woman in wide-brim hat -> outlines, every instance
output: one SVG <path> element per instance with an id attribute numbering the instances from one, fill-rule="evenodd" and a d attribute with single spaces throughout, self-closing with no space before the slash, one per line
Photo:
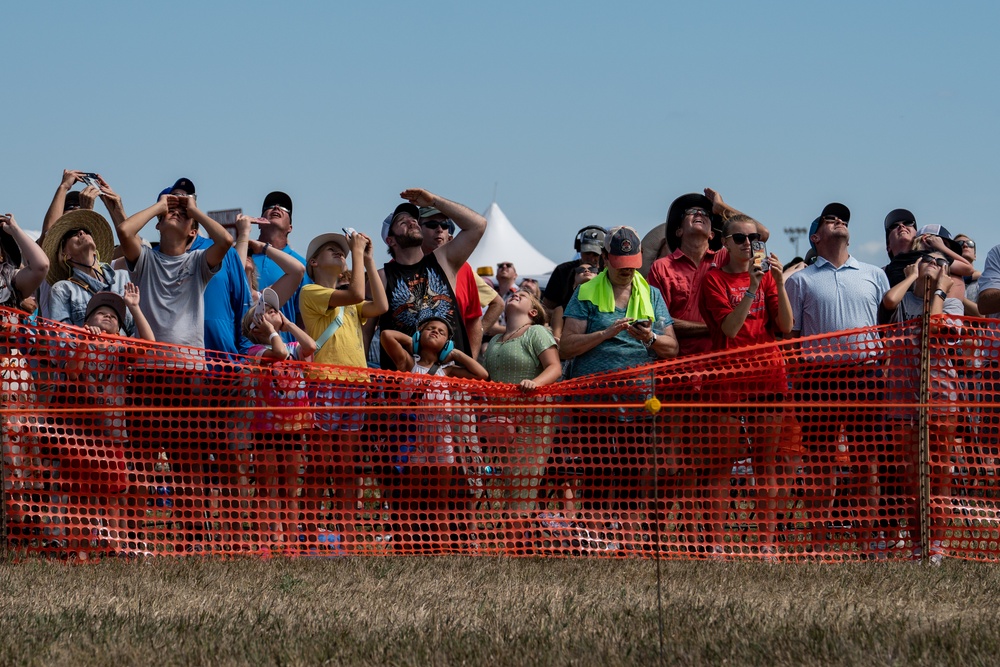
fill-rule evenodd
<path id="1" fill-rule="evenodd" d="M 62 215 L 50 228 L 42 241 L 42 247 L 50 261 L 50 267 L 47 277 L 49 284 L 54 284 L 60 281 L 69 279 L 73 274 L 73 268 L 92 269 L 111 259 L 114 247 L 111 226 L 104 217 L 92 210 L 78 209 Z M 66 247 L 68 240 L 82 230 L 93 240 L 93 250 L 96 254 L 90 264 L 70 256 L 81 253 L 68 252 Z"/>
<path id="2" fill-rule="evenodd" d="M 51 319 L 83 327 L 86 317 L 87 305 L 93 295 L 104 290 L 124 296 L 125 287 L 130 281 L 127 271 L 114 269 L 105 261 L 112 256 L 114 246 L 110 224 L 99 214 L 91 210 L 78 209 L 65 214 L 54 223 L 41 243 L 51 263 L 47 279 L 52 286 L 45 315 Z M 135 324 L 130 312 L 126 312 L 123 328 L 128 336 L 135 336 Z"/>

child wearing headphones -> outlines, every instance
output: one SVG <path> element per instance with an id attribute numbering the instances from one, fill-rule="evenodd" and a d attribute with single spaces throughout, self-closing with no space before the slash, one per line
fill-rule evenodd
<path id="1" fill-rule="evenodd" d="M 399 425 L 407 435 L 404 444 L 399 444 L 392 452 L 395 476 L 386 494 L 392 498 L 394 512 L 393 529 L 404 540 L 412 540 L 418 543 L 415 548 L 435 550 L 448 538 L 440 532 L 437 524 L 417 522 L 416 509 L 432 517 L 460 509 L 463 502 L 458 495 L 467 482 L 461 475 L 461 467 L 456 465 L 455 446 L 451 426 L 461 420 L 461 416 L 446 405 L 453 402 L 451 390 L 443 383 L 416 381 L 412 390 L 400 392 L 400 404 L 413 406 L 413 414 L 398 416 L 416 423 Z M 388 330 L 381 332 L 381 344 L 399 370 L 426 375 L 488 380 L 488 374 L 483 366 L 454 346 L 452 326 L 439 316 L 429 313 L 420 318 L 413 337 L 398 331 Z"/>
<path id="2" fill-rule="evenodd" d="M 389 330 L 381 332 L 381 341 L 382 345 L 400 371 L 443 376 L 487 380 L 488 374 L 484 367 L 468 355 L 454 347 L 452 327 L 445 319 L 433 314 L 423 316 L 418 324 L 416 333 L 411 337 L 401 332 Z"/>

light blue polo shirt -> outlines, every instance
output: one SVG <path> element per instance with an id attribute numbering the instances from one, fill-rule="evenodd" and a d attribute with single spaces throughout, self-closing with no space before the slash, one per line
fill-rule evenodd
<path id="1" fill-rule="evenodd" d="M 861 262 L 850 255 L 844 264 L 838 267 L 821 257 L 812 265 L 790 276 L 786 282 L 786 289 L 792 308 L 794 320 L 793 330 L 799 330 L 803 337 L 874 326 L 878 323 L 878 313 L 883 297 L 890 287 L 887 276 L 881 268 Z M 878 336 L 873 331 L 822 342 L 803 343 L 804 350 L 837 347 L 844 349 L 843 343 L 853 350 L 875 351 L 879 347 Z"/>

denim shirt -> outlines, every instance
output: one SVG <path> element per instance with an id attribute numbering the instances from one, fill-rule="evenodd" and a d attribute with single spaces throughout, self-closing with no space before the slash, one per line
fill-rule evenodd
<path id="1" fill-rule="evenodd" d="M 58 281 L 51 288 L 48 303 L 48 318 L 77 326 L 84 326 L 87 306 L 94 293 L 101 291 L 110 291 L 124 296 L 125 285 L 130 282 L 128 271 L 116 271 L 108 264 L 101 264 L 100 269 L 100 276 L 96 279 L 74 267 L 72 277 L 87 285 L 86 288 L 71 280 Z M 125 320 L 122 327 L 126 336 L 135 337 L 135 324 L 130 312 L 126 311 Z"/>

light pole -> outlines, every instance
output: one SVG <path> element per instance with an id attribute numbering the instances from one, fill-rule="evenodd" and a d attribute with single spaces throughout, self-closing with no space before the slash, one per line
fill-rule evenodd
<path id="1" fill-rule="evenodd" d="M 795 255 L 799 257 L 799 238 L 808 233 L 808 229 L 803 227 L 784 227 L 784 234 L 788 235 L 789 241 L 795 246 Z"/>

